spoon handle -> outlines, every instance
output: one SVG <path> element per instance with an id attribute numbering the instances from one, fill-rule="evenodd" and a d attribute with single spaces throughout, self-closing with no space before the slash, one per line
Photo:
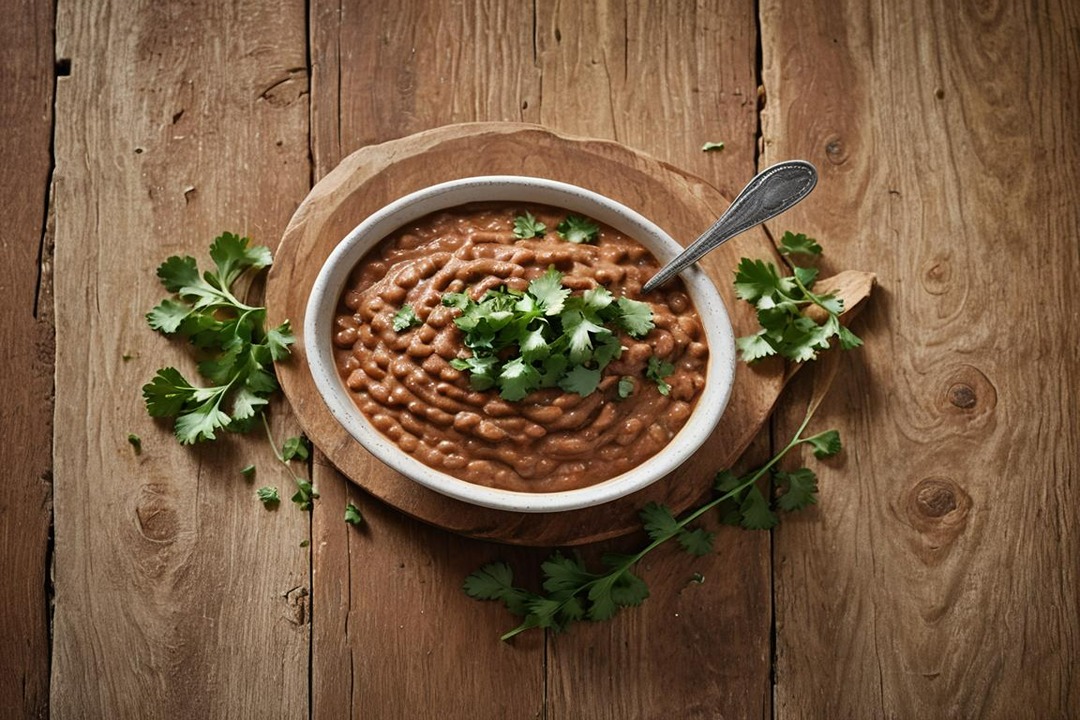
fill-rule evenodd
<path id="1" fill-rule="evenodd" d="M 778 163 L 765 169 L 751 180 L 717 221 L 694 242 L 643 285 L 642 292 L 648 292 L 660 286 L 706 254 L 731 238 L 786 211 L 807 196 L 815 187 L 817 180 L 817 171 L 811 163 L 799 160 Z"/>

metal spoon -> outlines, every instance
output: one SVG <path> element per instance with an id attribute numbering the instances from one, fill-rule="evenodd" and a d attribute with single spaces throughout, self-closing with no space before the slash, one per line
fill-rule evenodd
<path id="1" fill-rule="evenodd" d="M 808 195 L 817 184 L 817 171 L 811 163 L 799 159 L 776 164 L 762 171 L 751 180 L 717 221 L 686 249 L 658 271 L 654 276 L 643 285 L 642 292 L 649 292 L 657 288 L 708 253 L 733 237 L 788 210 Z"/>

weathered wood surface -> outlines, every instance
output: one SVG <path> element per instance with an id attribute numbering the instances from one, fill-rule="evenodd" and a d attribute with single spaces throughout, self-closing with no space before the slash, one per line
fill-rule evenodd
<path id="1" fill-rule="evenodd" d="M 925 717 L 1060 718 L 1080 716 L 1080 475 L 1080 427 L 1074 413 L 1080 397 L 1080 335 L 1074 295 L 1080 264 L 1080 119 L 1080 18 L 1077 3 L 810 3 L 770 0 L 761 4 L 764 82 L 768 95 L 763 124 L 766 161 L 799 155 L 817 163 L 823 174 L 816 195 L 777 224 L 810 232 L 823 243 L 831 266 L 874 268 L 880 285 L 859 322 L 868 345 L 845 362 L 818 423 L 840 428 L 848 449 L 821 471 L 821 508 L 785 523 L 775 533 L 776 717 Z M 777 421 L 777 437 L 786 437 L 799 418 L 794 408 Z"/>
<path id="2" fill-rule="evenodd" d="M 51 162 L 52 91 L 54 67 L 51 40 L 53 20 L 51 4 L 0 1 L 0 86 L 5 91 L 0 99 L 0 155 L 6 168 L 0 175 L 0 216 L 5 226 L 0 234 L 0 292 L 5 309 L 0 315 L 0 399 L 0 436 L 3 440 L 4 477 L 0 484 L 0 646 L 0 717 L 45 718 L 48 712 L 48 560 L 51 492 L 52 378 L 53 355 L 50 241 L 46 230 Z"/>
<path id="3" fill-rule="evenodd" d="M 168 254 L 192 254 L 205 267 L 209 242 L 223 229 L 242 232 L 273 246 L 309 185 L 304 3 L 286 1 L 270 3 L 59 3 L 56 53 L 70 62 L 70 76 L 58 79 L 55 141 L 57 401 L 55 463 L 55 592 L 51 697 L 53 718 L 303 717 L 308 713 L 309 597 L 308 517 L 288 504 L 274 513 L 264 510 L 238 469 L 254 461 L 260 484 L 286 484 L 262 437 L 231 438 L 212 447 L 181 448 L 167 424 L 152 422 L 143 408 L 138 389 L 164 364 L 193 370 L 190 349 L 150 332 L 141 316 L 164 295 L 154 269 Z M 130 432 L 142 436 L 142 454 L 136 455 L 126 440 Z"/>
<path id="4" fill-rule="evenodd" d="M 54 33 L 47 3 L 6 3 L 2 30 L 4 141 L 3 207 L 5 382 L 8 489 L 0 503 L 4 562 L 0 715 L 42 717 L 47 694 L 54 717 L 747 717 L 1080 717 L 1076 422 L 1078 324 L 1071 290 L 1080 267 L 1077 8 L 1065 0 L 1028 4 L 798 2 L 550 3 L 312 2 L 60 3 Z M 822 505 L 767 534 L 724 530 L 718 555 L 700 561 L 662 551 L 642 569 L 654 592 L 644 607 L 564 636 L 525 635 L 509 646 L 494 639 L 512 620 L 499 607 L 465 599 L 458 586 L 465 573 L 496 556 L 531 569 L 547 552 L 491 545 L 433 529 L 375 501 L 319 461 L 313 470 L 323 495 L 311 517 L 311 560 L 298 543 L 308 536 L 307 518 L 289 507 L 266 513 L 234 470 L 255 459 L 262 482 L 275 473 L 262 438 L 236 439 L 217 449 L 184 450 L 142 412 L 136 389 L 162 364 L 182 362 L 186 349 L 149 334 L 138 317 L 161 296 L 152 270 L 170 252 L 200 254 L 219 229 L 240 229 L 272 245 L 308 189 L 352 150 L 443 124 L 479 120 L 531 121 L 568 134 L 619 140 L 701 177 L 730 197 L 762 162 L 802 155 L 824 172 L 814 196 L 771 230 L 806 230 L 825 243 L 828 267 L 876 270 L 881 284 L 857 325 L 868 347 L 843 357 L 836 385 L 814 424 L 841 428 L 848 451 L 820 468 Z M 55 568 L 47 571 L 50 235 L 44 230 L 53 34 L 58 59 L 71 65 L 56 85 L 54 221 L 57 398 L 53 447 Z M 786 397 L 772 434 L 782 443 L 817 379 L 807 374 Z M 340 520 L 347 499 L 364 506 L 370 525 L 356 530 Z M 50 655 L 43 646 L 49 590 L 55 593 Z M 748 465 L 769 455 L 765 433 L 743 460 Z M 766 109 L 757 110 L 758 42 Z M 132 456 L 127 433 L 143 435 L 143 455 Z M 727 142 L 722 153 L 698 152 L 706 139 Z M 279 433 L 294 427 L 278 407 Z M 38 271 L 45 291 L 33 313 Z"/>

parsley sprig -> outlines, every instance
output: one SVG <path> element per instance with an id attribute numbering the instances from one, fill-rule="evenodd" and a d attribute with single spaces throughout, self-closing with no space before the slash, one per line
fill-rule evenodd
<path id="1" fill-rule="evenodd" d="M 644 338 L 654 326 L 652 310 L 648 304 L 622 296 L 617 298 L 601 285 L 574 296 L 562 284 L 563 274 L 551 267 L 545 273 L 530 282 L 525 292 L 504 286 L 488 290 L 477 302 L 465 293 L 447 293 L 442 300 L 443 305 L 462 311 L 454 321 L 463 334 L 463 342 L 471 355 L 451 360 L 452 367 L 469 373 L 471 386 L 480 391 L 497 388 L 502 398 L 515 401 L 540 388 L 556 387 L 585 396 L 597 389 L 603 368 L 622 355 L 623 347 L 616 329 L 636 338 Z"/>
<path id="2" fill-rule="evenodd" d="M 862 340 L 840 323 L 839 317 L 843 310 L 843 300 L 831 294 L 815 294 L 812 289 L 819 272 L 817 268 L 797 266 L 789 260 L 794 255 L 821 256 L 822 248 L 815 240 L 804 235 L 786 232 L 782 238 L 779 250 L 791 266 L 792 275 L 783 277 L 772 263 L 742 258 L 735 276 L 735 289 L 737 296 L 755 305 L 760 326 L 759 332 L 736 339 L 743 360 L 750 362 L 778 354 L 792 361 L 801 362 L 815 359 L 819 351 L 829 349 L 831 338 L 836 337 L 842 349 L 850 349 L 862 345 Z M 825 313 L 825 320 L 820 324 L 803 312 L 810 306 L 815 306 Z"/>
<path id="3" fill-rule="evenodd" d="M 641 605 L 649 596 L 648 585 L 632 570 L 648 554 L 673 539 L 689 554 L 702 557 L 714 551 L 714 533 L 693 524 L 714 508 L 720 512 L 722 521 L 751 529 L 767 529 L 777 523 L 776 510 L 795 511 L 816 502 L 817 484 L 813 471 L 804 467 L 791 472 L 776 471 L 776 465 L 794 448 L 804 444 L 812 446 L 815 457 L 822 458 L 837 454 L 841 448 L 838 431 L 831 430 L 809 436 L 803 435 L 813 414 L 811 410 L 787 445 L 763 466 L 739 478 L 727 470 L 718 474 L 714 486 L 717 496 L 678 519 L 666 505 L 650 503 L 640 511 L 643 528 L 650 539 L 650 543 L 634 554 L 606 554 L 601 560 L 604 570 L 589 570 L 579 555 L 555 552 L 541 566 L 544 592 L 535 592 L 514 585 L 512 569 L 504 562 L 488 564 L 466 578 L 463 590 L 474 599 L 502 601 L 510 612 L 523 618 L 519 625 L 501 636 L 504 641 L 532 628 L 565 630 L 576 621 L 600 621 L 610 619 L 622 608 Z M 772 477 L 778 492 L 771 503 L 760 490 L 759 481 L 767 476 Z"/>

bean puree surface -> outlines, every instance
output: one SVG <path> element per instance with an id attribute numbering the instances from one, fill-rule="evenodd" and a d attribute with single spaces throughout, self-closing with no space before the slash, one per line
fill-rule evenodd
<path id="1" fill-rule="evenodd" d="M 424 464 L 473 483 L 516 491 L 555 492 L 588 486 L 624 473 L 660 451 L 686 422 L 704 385 L 708 349 L 702 324 L 681 282 L 676 280 L 642 297 L 641 285 L 659 269 L 659 263 L 643 245 L 602 224 L 596 242 L 577 245 L 563 240 L 554 230 L 569 213 L 539 204 L 474 204 L 432 214 L 395 232 L 365 256 L 354 270 L 339 303 L 333 338 L 337 368 L 357 405 L 377 429 Z M 605 368 L 598 389 L 585 397 L 556 388 L 539 389 L 514 402 L 502 399 L 496 390 L 474 391 L 467 372 L 451 367 L 450 360 L 470 355 L 453 320 L 461 311 L 441 305 L 444 293 L 466 292 L 476 301 L 489 289 L 504 286 L 521 290 L 552 266 L 564 274 L 563 285 L 578 293 L 601 284 L 616 296 L 647 301 L 653 310 L 655 327 L 641 340 L 620 333 L 624 352 Z M 548 227 L 545 236 L 520 240 L 513 235 L 514 219 L 528 211 Z M 671 388 L 665 396 L 645 374 L 651 355 L 674 365 L 674 372 L 663 379 Z M 421 323 L 399 332 L 393 329 L 393 315 L 408 303 Z M 619 380 L 633 377 L 633 392 L 626 398 L 618 397 Z"/>

